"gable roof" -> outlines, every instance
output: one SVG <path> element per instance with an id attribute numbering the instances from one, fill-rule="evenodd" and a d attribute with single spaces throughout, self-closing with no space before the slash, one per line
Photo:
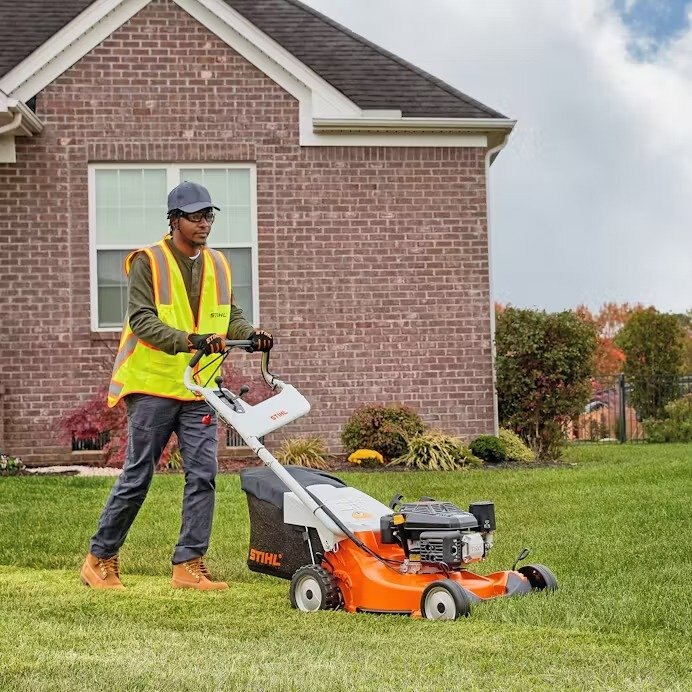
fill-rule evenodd
<path id="1" fill-rule="evenodd" d="M 17 65 L 95 1 L 93 0 L 61 0 L 57 2 L 45 0 L 21 0 L 21 5 L 15 0 L 0 0 L 0 78 Z"/>
<path id="2" fill-rule="evenodd" d="M 503 115 L 471 98 L 443 82 L 361 37 L 297 0 L 222 0 L 363 110 L 399 110 L 403 117 L 485 119 L 506 119 Z M 4 76 L 91 5 L 95 0 L 21 0 L 21 10 L 17 11 L 17 0 L 0 0 L 0 77 Z"/>
<path id="3" fill-rule="evenodd" d="M 484 118 L 505 118 L 502 114 L 482 104 L 400 58 L 374 44 L 297 0 L 223 0 L 363 109 L 400 110 L 405 117 Z"/>

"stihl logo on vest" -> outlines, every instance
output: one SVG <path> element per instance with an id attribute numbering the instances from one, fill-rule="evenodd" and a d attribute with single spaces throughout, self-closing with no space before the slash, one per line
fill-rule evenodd
<path id="1" fill-rule="evenodd" d="M 251 547 L 249 554 L 249 560 L 260 564 L 275 567 L 280 567 L 282 555 L 281 553 L 274 553 L 257 550 Z"/>
<path id="2" fill-rule="evenodd" d="M 284 410 L 280 410 L 269 417 L 273 420 L 276 420 L 284 416 L 288 415 L 288 413 Z"/>
<path id="3" fill-rule="evenodd" d="M 210 314 L 210 318 L 227 318 L 228 314 L 225 312 L 211 312 Z"/>

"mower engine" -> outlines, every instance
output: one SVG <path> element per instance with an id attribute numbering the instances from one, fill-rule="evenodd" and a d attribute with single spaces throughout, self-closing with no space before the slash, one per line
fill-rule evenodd
<path id="1" fill-rule="evenodd" d="M 392 506 L 394 513 L 380 517 L 381 541 L 386 544 L 399 544 L 403 548 L 406 559 L 400 569 L 402 573 L 437 572 L 441 568 L 455 570 L 463 569 L 464 565 L 484 559 L 491 547 L 495 525 L 494 506 L 492 502 L 479 502 L 472 504 L 467 512 L 448 502 L 438 502 L 427 497 L 417 502 L 399 503 L 394 499 Z"/>

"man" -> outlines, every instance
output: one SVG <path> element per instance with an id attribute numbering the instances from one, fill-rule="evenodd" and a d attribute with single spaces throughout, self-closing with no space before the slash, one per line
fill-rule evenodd
<path id="1" fill-rule="evenodd" d="M 183 386 L 183 374 L 192 352 L 202 348 L 206 355 L 201 361 L 200 370 L 211 360 L 209 356 L 223 351 L 225 338 L 251 340 L 251 351 L 269 351 L 274 344 L 270 333 L 254 329 L 232 300 L 230 268 L 223 254 L 206 246 L 216 211 L 206 187 L 185 181 L 170 192 L 168 199 L 169 235 L 155 245 L 135 251 L 125 261 L 128 278 L 128 310 L 109 389 L 108 404 L 113 406 L 124 397 L 128 416 L 128 448 L 123 471 L 114 486 L 103 511 L 80 575 L 83 583 L 94 588 L 121 588 L 118 552 L 146 496 L 155 467 L 173 431 L 178 437 L 185 477 L 181 532 L 173 554 L 172 587 L 206 590 L 226 589 L 227 584 L 213 580 L 204 562 L 212 525 L 217 465 L 217 427 L 207 404 Z M 210 377 L 213 366 L 204 371 Z"/>

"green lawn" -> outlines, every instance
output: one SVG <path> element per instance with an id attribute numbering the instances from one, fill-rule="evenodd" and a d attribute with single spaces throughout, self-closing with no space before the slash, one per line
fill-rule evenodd
<path id="1" fill-rule="evenodd" d="M 0 478 L 0 690 L 400 690 L 529 689 L 692 690 L 692 523 L 692 445 L 590 446 L 571 448 L 562 467 L 508 470 L 476 470 L 463 473 L 342 473 L 345 480 L 387 503 L 396 490 L 413 499 L 425 494 L 467 505 L 470 500 L 494 499 L 498 523 L 494 555 L 477 570 L 482 573 L 508 567 L 523 545 L 534 549 L 529 560 L 548 564 L 558 576 L 560 591 L 478 604 L 470 618 L 452 622 L 428 622 L 401 617 L 358 615 L 337 612 L 299 613 L 289 608 L 286 582 L 250 573 L 244 564 L 248 538 L 247 505 L 235 474 L 219 477 L 216 522 L 208 563 L 216 574 L 233 582 L 228 592 L 205 594 L 171 591 L 169 558 L 178 532 L 182 477 L 158 475 L 121 555 L 126 591 L 117 593 L 96 593 L 80 585 L 77 572 L 113 479 L 72 477 Z"/>

